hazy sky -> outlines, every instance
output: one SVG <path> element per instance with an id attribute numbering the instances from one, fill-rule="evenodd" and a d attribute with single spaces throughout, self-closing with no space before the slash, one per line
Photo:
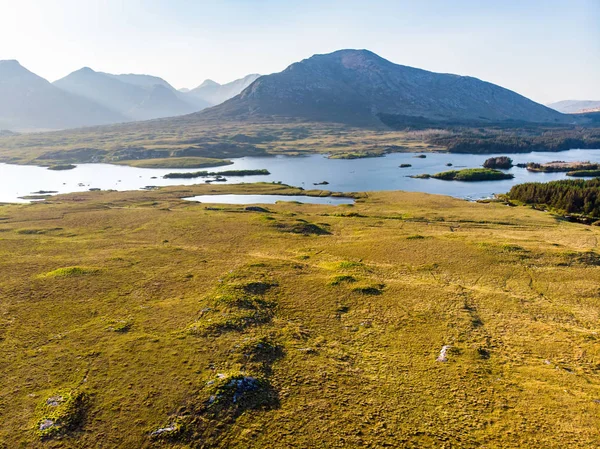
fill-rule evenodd
<path id="1" fill-rule="evenodd" d="M 223 83 L 253 72 L 264 74 L 280 71 L 291 63 L 318 53 L 325 53 L 343 48 L 367 48 L 396 63 L 437 71 L 471 75 L 506 87 L 544 103 L 564 99 L 600 99 L 600 0 L 429 0 L 210 0 L 0 0 L 0 59 L 17 59 L 30 70 L 52 81 L 84 66 L 112 73 L 147 73 L 163 77 L 176 87 L 195 87 L 208 77 Z"/>

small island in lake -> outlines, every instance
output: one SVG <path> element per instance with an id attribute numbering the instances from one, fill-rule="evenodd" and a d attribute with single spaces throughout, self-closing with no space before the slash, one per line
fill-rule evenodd
<path id="1" fill-rule="evenodd" d="M 500 157 L 493 157 L 486 160 L 483 165 L 484 168 L 493 169 L 508 169 L 513 167 L 513 161 L 510 157 L 502 156 Z"/>
<path id="2" fill-rule="evenodd" d="M 432 175 L 426 174 L 411 176 L 412 178 L 423 179 L 433 178 L 443 180 L 468 181 L 480 181 L 501 180 L 514 178 L 514 175 L 497 170 L 479 168 L 477 169 L 471 169 L 453 170 L 439 173 Z"/>
<path id="3" fill-rule="evenodd" d="M 77 167 L 75 166 L 77 165 L 69 164 L 56 164 L 58 165 L 53 165 L 48 167 L 48 170 L 60 171 L 67 170 L 71 170 Z"/>
<path id="4" fill-rule="evenodd" d="M 572 177 L 600 177 L 600 169 L 589 169 L 587 170 L 576 170 L 567 172 L 566 175 Z"/>
<path id="5" fill-rule="evenodd" d="M 573 172 L 587 170 L 600 170 L 600 164 L 596 163 L 592 163 L 588 161 L 584 162 L 579 162 L 553 161 L 551 162 L 541 164 L 537 163 L 528 163 L 526 166 L 527 170 L 533 172 L 544 172 L 548 173 L 555 172 Z"/>
<path id="6" fill-rule="evenodd" d="M 169 173 L 163 176 L 163 178 L 168 179 L 191 179 L 201 177 L 215 177 L 219 178 L 225 176 L 245 176 L 266 175 L 270 175 L 269 171 L 265 169 L 256 169 L 254 170 L 229 170 L 218 172 L 199 171 L 195 172 Z M 220 179 L 216 179 L 216 181 Z"/>

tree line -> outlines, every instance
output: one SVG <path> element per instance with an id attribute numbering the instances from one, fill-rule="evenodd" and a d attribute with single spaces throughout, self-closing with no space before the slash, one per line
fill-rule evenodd
<path id="1" fill-rule="evenodd" d="M 508 194 L 510 199 L 529 204 L 542 205 L 569 214 L 582 214 L 589 217 L 600 218 L 600 178 L 588 180 L 562 180 L 545 183 L 526 183 L 513 186 Z"/>

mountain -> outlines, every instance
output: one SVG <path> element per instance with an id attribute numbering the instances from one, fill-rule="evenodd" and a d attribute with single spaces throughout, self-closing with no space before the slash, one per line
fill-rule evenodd
<path id="1" fill-rule="evenodd" d="M 118 75 L 101 72 L 103 74 L 123 82 L 134 85 L 140 87 L 147 88 L 151 88 L 156 85 L 160 85 L 167 88 L 167 89 L 175 91 L 175 89 L 168 82 L 163 79 L 159 77 L 149 75 L 131 74 L 118 74 Z"/>
<path id="2" fill-rule="evenodd" d="M 126 117 L 97 103 L 62 90 L 26 69 L 14 60 L 0 61 L 0 129 L 22 130 L 59 129 L 121 122 L 126 121 Z"/>
<path id="3" fill-rule="evenodd" d="M 568 123 L 572 118 L 530 100 L 514 92 L 490 83 L 471 77 L 437 73 L 395 64 L 367 50 L 341 50 L 330 54 L 317 55 L 292 65 L 280 73 L 260 77 L 236 97 L 204 112 L 199 117 L 244 119 L 254 117 L 289 117 L 321 121 L 330 121 L 351 124 L 375 124 L 384 115 L 401 119 L 406 117 L 437 121 L 468 121 L 487 122 L 514 121 Z"/>
<path id="4" fill-rule="evenodd" d="M 81 96 L 98 103 L 119 113 L 133 121 L 188 114 L 202 109 L 210 105 L 208 103 L 186 94 L 178 92 L 169 84 L 160 78 L 144 75 L 114 75 L 95 71 L 86 67 L 70 74 L 54 83 L 54 85 L 68 92 Z"/>
<path id="5" fill-rule="evenodd" d="M 214 105 L 219 104 L 237 95 L 245 89 L 262 75 L 250 74 L 245 77 L 223 85 L 211 80 L 206 80 L 199 86 L 189 91 L 190 94 L 198 98 L 200 98 Z"/>
<path id="6" fill-rule="evenodd" d="M 563 113 L 578 113 L 595 112 L 600 111 L 600 101 L 580 100 L 565 100 L 554 103 L 547 105 L 551 108 Z"/>

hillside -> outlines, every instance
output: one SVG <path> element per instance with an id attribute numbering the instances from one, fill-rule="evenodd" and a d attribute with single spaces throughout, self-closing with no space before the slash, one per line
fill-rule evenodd
<path id="1" fill-rule="evenodd" d="M 468 202 L 439 196 L 405 192 L 369 192 L 352 207 L 279 203 L 258 208 L 190 203 L 178 198 L 204 193 L 304 193 L 296 189 L 270 184 L 176 187 L 149 192 L 89 192 L 63 196 L 41 204 L 0 206 L 0 311 L 0 440 L 5 448 L 286 448 L 297 447 L 516 448 L 595 448 L 600 437 L 598 315 L 600 227 L 571 224 L 530 208 Z"/>
<path id="2" fill-rule="evenodd" d="M 250 74 L 243 78 L 224 84 L 220 84 L 211 80 L 204 81 L 200 86 L 188 91 L 194 97 L 199 98 L 213 105 L 217 105 L 239 94 L 257 79 L 261 76 L 257 74 Z"/>
<path id="3" fill-rule="evenodd" d="M 600 101 L 578 100 L 567 100 L 549 104 L 548 107 L 549 107 L 563 113 L 567 113 L 571 114 L 576 113 L 581 113 L 596 112 L 600 111 Z"/>
<path id="4" fill-rule="evenodd" d="M 113 75 L 95 71 L 89 68 L 83 68 L 59 80 L 55 81 L 54 85 L 66 91 L 86 98 L 118 112 L 133 121 L 146 120 L 163 117 L 182 115 L 194 112 L 202 109 L 209 104 L 195 99 L 187 94 L 180 93 L 162 79 L 143 75 Z"/>
<path id="5" fill-rule="evenodd" d="M 199 115 L 199 120 L 206 117 L 239 120 L 261 117 L 288 117 L 353 124 L 377 124 L 381 113 L 402 118 L 408 117 L 440 122 L 448 121 L 493 122 L 513 121 L 543 123 L 570 123 L 573 119 L 506 89 L 471 77 L 435 73 L 392 63 L 367 50 L 342 50 L 329 54 L 317 55 L 292 65 L 280 73 L 264 76 L 249 86 L 238 96 Z"/>
<path id="6" fill-rule="evenodd" d="M 62 90 L 26 69 L 14 60 L 0 61 L 0 129 L 8 129 L 14 131 L 36 129 L 57 129 L 122 122 L 128 120 L 123 114 L 82 97 Z"/>

